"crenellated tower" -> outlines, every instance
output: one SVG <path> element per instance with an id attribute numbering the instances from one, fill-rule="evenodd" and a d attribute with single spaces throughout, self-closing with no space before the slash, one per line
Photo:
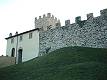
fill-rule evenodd
<path id="1" fill-rule="evenodd" d="M 36 16 L 35 21 L 35 28 L 39 28 L 40 30 L 44 31 L 57 27 L 61 26 L 60 20 L 55 17 L 52 15 L 50 14 L 52 13 L 47 13 L 47 15 L 44 14 L 43 17 L 39 16 L 38 20 Z"/>

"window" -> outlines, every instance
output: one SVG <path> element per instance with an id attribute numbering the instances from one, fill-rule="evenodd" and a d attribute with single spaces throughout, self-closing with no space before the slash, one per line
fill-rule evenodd
<path id="1" fill-rule="evenodd" d="M 11 43 L 14 43 L 14 38 L 12 38 L 11 41 Z"/>
<path id="2" fill-rule="evenodd" d="M 21 42 L 23 38 L 23 37 L 21 34 L 20 39 Z"/>
<path id="3" fill-rule="evenodd" d="M 32 33 L 29 33 L 29 39 L 33 38 L 32 37 Z"/>

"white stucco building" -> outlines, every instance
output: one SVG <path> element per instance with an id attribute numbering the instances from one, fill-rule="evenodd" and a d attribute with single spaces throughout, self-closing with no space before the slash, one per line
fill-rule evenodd
<path id="1" fill-rule="evenodd" d="M 60 21 L 52 15 L 49 13 L 48 12 L 47 16 L 43 15 L 43 17 L 39 16 L 39 19 L 35 18 L 35 29 L 34 29 L 17 34 L 19 33 L 17 31 L 14 36 L 13 34 L 12 36 L 12 33 L 9 34 L 9 37 L 5 38 L 7 40 L 6 55 L 13 57 L 16 57 L 16 64 L 19 63 L 27 61 L 36 57 L 38 57 L 39 53 L 39 31 L 42 31 L 47 30 L 53 28 L 55 28 L 58 24 L 56 23 L 60 23 Z"/>
<path id="2" fill-rule="evenodd" d="M 38 28 L 36 29 L 31 30 L 18 34 L 16 31 L 16 34 L 12 36 L 10 32 L 10 35 L 7 39 L 6 37 L 7 41 L 7 46 L 6 55 L 13 57 L 16 57 L 16 63 L 20 63 L 21 62 L 27 61 L 38 56 L 39 50 L 39 33 Z"/>

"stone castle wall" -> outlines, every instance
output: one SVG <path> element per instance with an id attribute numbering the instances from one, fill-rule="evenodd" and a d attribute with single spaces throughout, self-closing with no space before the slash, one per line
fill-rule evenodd
<path id="1" fill-rule="evenodd" d="M 40 43 L 39 42 L 40 46 L 39 44 L 40 51 L 39 49 L 40 55 L 42 55 L 46 53 L 50 52 L 63 47 L 74 46 L 92 47 L 95 48 L 107 48 L 107 9 L 103 9 L 105 10 L 101 10 L 100 13 L 101 15 L 97 17 L 93 17 L 93 13 L 87 14 L 87 20 L 85 20 L 81 21 L 81 17 L 80 16 L 75 19 L 76 22 L 72 24 L 70 24 L 70 20 L 66 20 L 65 22 L 65 26 L 59 27 L 57 27 L 53 29 L 47 30 L 49 31 L 44 31 L 40 32 L 39 37 L 40 35 L 39 39 Z"/>
<path id="2" fill-rule="evenodd" d="M 50 14 L 52 13 L 47 13 L 47 15 L 44 14 L 41 18 L 41 16 L 39 16 L 38 20 L 36 16 L 35 21 L 35 28 L 38 28 L 45 31 L 49 29 L 55 28 L 57 23 L 60 23 L 60 20 L 59 20 L 55 17 L 52 15 Z"/>

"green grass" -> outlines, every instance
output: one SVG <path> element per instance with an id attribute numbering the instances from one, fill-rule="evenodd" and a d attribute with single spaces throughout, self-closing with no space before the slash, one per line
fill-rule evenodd
<path id="1" fill-rule="evenodd" d="M 88 48 L 79 47 L 66 47 L 68 48 L 63 48 L 50 53 L 41 57 L 36 58 L 27 62 L 21 64 L 15 65 L 0 69 L 0 80 L 107 80 L 107 49 Z"/>

